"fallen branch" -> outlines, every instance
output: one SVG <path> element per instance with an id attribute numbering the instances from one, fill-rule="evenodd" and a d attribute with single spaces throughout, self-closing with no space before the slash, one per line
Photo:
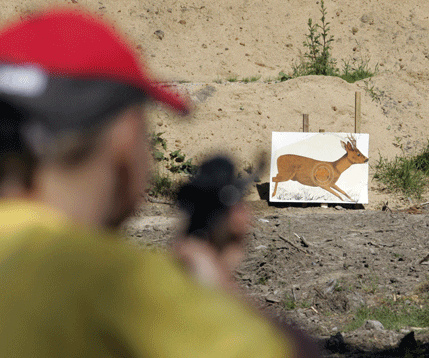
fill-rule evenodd
<path id="1" fill-rule="evenodd" d="M 317 288 L 315 287 L 313 287 L 313 288 L 321 298 L 326 299 L 327 299 L 327 296 Z"/>
<path id="2" fill-rule="evenodd" d="M 309 307 L 317 314 L 319 314 L 319 313 L 313 306 Z"/>
<path id="3" fill-rule="evenodd" d="M 429 261 L 429 255 L 426 255 L 424 258 L 419 261 L 419 264 L 424 264 L 424 263 Z"/>
<path id="4" fill-rule="evenodd" d="M 307 252 L 303 249 L 297 246 L 289 240 L 280 235 L 279 236 L 280 240 L 281 239 L 287 243 L 291 246 L 307 255 L 308 256 L 309 256 Z"/>
<path id="5" fill-rule="evenodd" d="M 300 240 L 304 246 L 304 247 L 308 247 L 310 246 L 303 236 L 297 235 L 299 234 L 294 233 L 295 236 L 299 239 L 300 239 Z"/>

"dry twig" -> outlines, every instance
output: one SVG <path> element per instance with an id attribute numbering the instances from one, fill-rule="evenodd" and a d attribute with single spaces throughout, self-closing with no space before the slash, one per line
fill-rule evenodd
<path id="1" fill-rule="evenodd" d="M 303 249 L 297 246 L 289 240 L 280 235 L 279 236 L 280 240 L 281 239 L 299 251 L 303 252 L 304 253 L 308 256 L 308 252 Z"/>

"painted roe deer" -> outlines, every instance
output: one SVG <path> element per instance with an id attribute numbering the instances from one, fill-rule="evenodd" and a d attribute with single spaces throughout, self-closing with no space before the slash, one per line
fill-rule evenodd
<path id="1" fill-rule="evenodd" d="M 272 197 L 276 194 L 277 188 L 279 182 L 285 182 L 290 180 L 297 181 L 304 185 L 315 187 L 320 187 L 331 193 L 344 201 L 337 192 L 343 194 L 351 201 L 353 201 L 350 196 L 337 186 L 336 183 L 343 172 L 348 169 L 351 165 L 356 164 L 366 163 L 369 159 L 363 155 L 356 146 L 356 138 L 347 137 L 348 143 L 341 141 L 342 147 L 346 150 L 346 154 L 339 159 L 333 162 L 318 161 L 310 158 L 296 155 L 282 155 L 277 158 L 277 166 L 278 172 L 277 176 L 272 178 L 272 181 L 276 183 Z"/>

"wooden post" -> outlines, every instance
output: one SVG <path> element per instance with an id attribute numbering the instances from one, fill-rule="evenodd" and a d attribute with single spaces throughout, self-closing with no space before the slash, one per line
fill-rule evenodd
<path id="1" fill-rule="evenodd" d="M 355 133 L 361 133 L 361 92 L 355 92 Z M 359 204 L 354 204 L 354 208 L 358 210 Z"/>
<path id="2" fill-rule="evenodd" d="M 303 132 L 309 132 L 309 114 L 303 114 Z M 302 208 L 306 208 L 307 207 L 307 203 L 302 203 Z"/>
<path id="3" fill-rule="evenodd" d="M 355 133 L 361 133 L 361 92 L 355 92 Z"/>
<path id="4" fill-rule="evenodd" d="M 309 132 L 309 115 L 307 114 L 303 114 L 303 132 Z"/>

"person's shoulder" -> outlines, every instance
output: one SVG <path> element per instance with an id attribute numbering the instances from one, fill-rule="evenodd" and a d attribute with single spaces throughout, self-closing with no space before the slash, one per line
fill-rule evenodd
<path id="1" fill-rule="evenodd" d="M 294 345 L 275 325 L 243 300 L 234 297 L 220 290 L 213 289 L 203 286 L 192 277 L 188 273 L 178 260 L 168 253 L 155 253 L 145 250 L 142 257 L 145 261 L 133 274 L 133 280 L 129 282 L 127 292 L 134 292 L 139 298 L 140 307 L 129 305 L 129 312 L 134 312 L 133 317 L 127 320 L 133 326 L 134 316 L 139 318 L 135 322 L 136 332 L 141 327 L 150 326 L 152 331 L 151 342 L 161 352 L 166 348 L 176 347 L 176 357 L 194 356 L 205 357 L 236 357 L 240 356 L 255 357 L 279 357 L 284 356 L 293 357 Z M 181 351 L 181 347 L 187 347 L 185 351 Z"/>
<path id="2" fill-rule="evenodd" d="M 153 349 L 152 356 L 167 356 L 186 357 L 192 356 L 207 357 L 229 356 L 268 357 L 284 356 L 288 348 L 281 333 L 255 310 L 222 292 L 202 287 L 170 253 L 138 248 L 126 243 L 122 237 L 113 232 L 82 227 L 74 224 L 67 224 L 50 228 L 36 225 L 18 230 L 8 249 L 12 249 L 14 255 L 4 254 L 11 251 L 5 250 L 0 258 L 0 284 L 4 281 L 12 291 L 17 289 L 13 282 L 28 282 L 28 277 L 32 277 L 31 282 L 26 289 L 27 295 L 23 306 L 39 299 L 50 303 L 44 308 L 60 305 L 71 315 L 83 313 L 75 308 L 83 303 L 91 309 L 90 317 L 94 323 L 107 317 L 115 325 L 122 328 L 122 334 L 128 338 L 136 351 L 146 351 Z M 1 272 L 9 273 L 2 277 Z M 43 311 L 40 315 L 48 314 Z"/>

